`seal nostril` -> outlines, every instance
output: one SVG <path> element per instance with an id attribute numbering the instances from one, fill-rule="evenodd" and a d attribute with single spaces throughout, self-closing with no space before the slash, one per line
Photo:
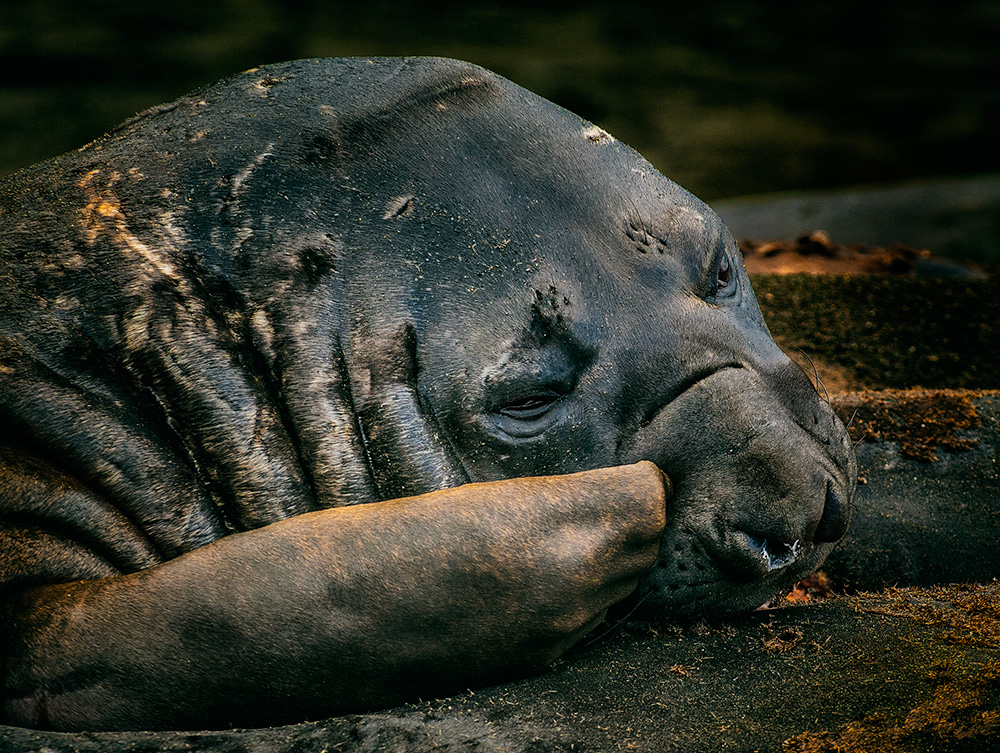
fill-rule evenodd
<path id="1" fill-rule="evenodd" d="M 839 494 L 835 485 L 832 481 L 828 481 L 824 509 L 814 535 L 814 541 L 818 543 L 833 543 L 839 541 L 847 533 L 849 519 Z"/>
<path id="2" fill-rule="evenodd" d="M 767 572 L 781 569 L 795 562 L 803 551 L 799 539 L 789 543 L 778 542 L 746 533 L 746 538 L 755 554 L 760 557 Z"/>

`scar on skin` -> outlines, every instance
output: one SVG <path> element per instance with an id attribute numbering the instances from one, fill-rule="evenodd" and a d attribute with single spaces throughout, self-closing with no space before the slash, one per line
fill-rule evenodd
<path id="1" fill-rule="evenodd" d="M 593 143 L 597 143 L 605 141 L 612 141 L 614 140 L 612 136 L 600 127 L 593 125 L 591 125 L 583 130 L 583 136 L 589 141 Z"/>
<path id="2" fill-rule="evenodd" d="M 122 176 L 116 172 L 111 173 L 103 189 L 93 185 L 101 171 L 96 169 L 85 174 L 78 184 L 85 193 L 88 202 L 81 210 L 80 223 L 89 246 L 93 245 L 99 236 L 104 234 L 121 243 L 129 250 L 138 254 L 146 260 L 150 266 L 166 277 L 177 280 L 179 276 L 173 265 L 153 248 L 145 243 L 132 233 L 118 199 L 113 189 Z"/>
<path id="3" fill-rule="evenodd" d="M 281 76 L 266 75 L 250 84 L 252 88 L 257 93 L 266 96 L 271 88 L 282 82 L 292 78 L 292 76 Z M 257 69 L 251 69 L 248 73 Z"/>
<path id="4" fill-rule="evenodd" d="M 240 193 L 244 185 L 258 167 L 269 157 L 273 156 L 272 150 L 275 144 L 273 142 L 268 144 L 264 151 L 260 153 L 247 163 L 244 167 L 234 178 L 232 182 L 231 195 L 234 197 Z"/>
<path id="5" fill-rule="evenodd" d="M 412 210 L 414 203 L 414 197 L 411 195 L 403 195 L 392 198 L 386 205 L 386 210 L 381 219 L 387 220 L 407 214 Z"/>
<path id="6" fill-rule="evenodd" d="M 255 343 L 268 361 L 273 363 L 276 358 L 274 347 L 275 334 L 272 324 L 268 319 L 265 310 L 262 308 L 257 310 L 251 318 L 251 322 L 253 329 Z"/>

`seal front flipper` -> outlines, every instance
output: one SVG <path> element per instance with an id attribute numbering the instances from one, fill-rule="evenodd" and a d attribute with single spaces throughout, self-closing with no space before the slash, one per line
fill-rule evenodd
<path id="1" fill-rule="evenodd" d="M 3 693 L 5 722 L 54 729 L 199 729 L 224 726 L 260 726 L 328 716 L 496 682 L 540 670 L 586 634 L 613 603 L 627 596 L 657 557 L 668 495 L 666 479 L 651 463 L 567 475 L 472 484 L 417 497 L 316 511 L 228 537 L 160 565 L 125 576 L 33 588 L 0 601 L 0 618 L 9 631 Z"/>

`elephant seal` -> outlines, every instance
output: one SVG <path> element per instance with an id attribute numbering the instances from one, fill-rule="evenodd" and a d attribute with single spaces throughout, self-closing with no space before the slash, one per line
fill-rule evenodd
<path id="1" fill-rule="evenodd" d="M 271 724 L 324 716 L 491 683 L 538 671 L 595 627 L 610 606 L 636 591 L 650 613 L 679 616 L 752 609 L 814 568 L 846 530 L 856 473 L 847 433 L 806 377 L 770 339 L 732 237 L 713 212 L 601 129 L 483 69 L 456 61 L 418 58 L 311 60 L 258 68 L 140 115 L 91 145 L 12 176 L 2 185 L 0 269 L 0 590 L 3 615 L 4 721 L 56 729 L 198 728 Z"/>

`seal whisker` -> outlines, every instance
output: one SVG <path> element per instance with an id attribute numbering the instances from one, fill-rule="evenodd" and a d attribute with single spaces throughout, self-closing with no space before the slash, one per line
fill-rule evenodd
<path id="1" fill-rule="evenodd" d="M 853 412 L 849 420 L 845 423 L 845 428 L 849 430 L 851 428 L 859 410 L 857 407 Z"/>
<path id="2" fill-rule="evenodd" d="M 802 348 L 796 346 L 796 348 L 807 360 L 812 371 L 812 376 L 814 380 L 814 387 L 818 394 L 824 394 L 825 402 L 832 407 L 830 395 L 820 376 L 813 360 Z M 799 364 L 800 368 L 809 376 L 809 372 Z M 819 391 L 822 387 L 822 392 Z"/>
<path id="3" fill-rule="evenodd" d="M 855 408 L 850 417 L 849 420 L 845 422 L 845 429 L 849 432 L 860 409 L 861 408 Z M 864 434 L 862 434 L 856 441 L 852 441 L 852 446 L 856 448 L 864 441 Z"/>
<path id="4" fill-rule="evenodd" d="M 590 637 L 578 644 L 573 648 L 573 652 L 583 650 L 593 645 L 618 633 L 623 627 L 625 623 L 637 610 L 642 603 L 655 592 L 649 589 L 644 595 L 638 598 L 625 614 L 607 627 L 602 631 Z"/>

